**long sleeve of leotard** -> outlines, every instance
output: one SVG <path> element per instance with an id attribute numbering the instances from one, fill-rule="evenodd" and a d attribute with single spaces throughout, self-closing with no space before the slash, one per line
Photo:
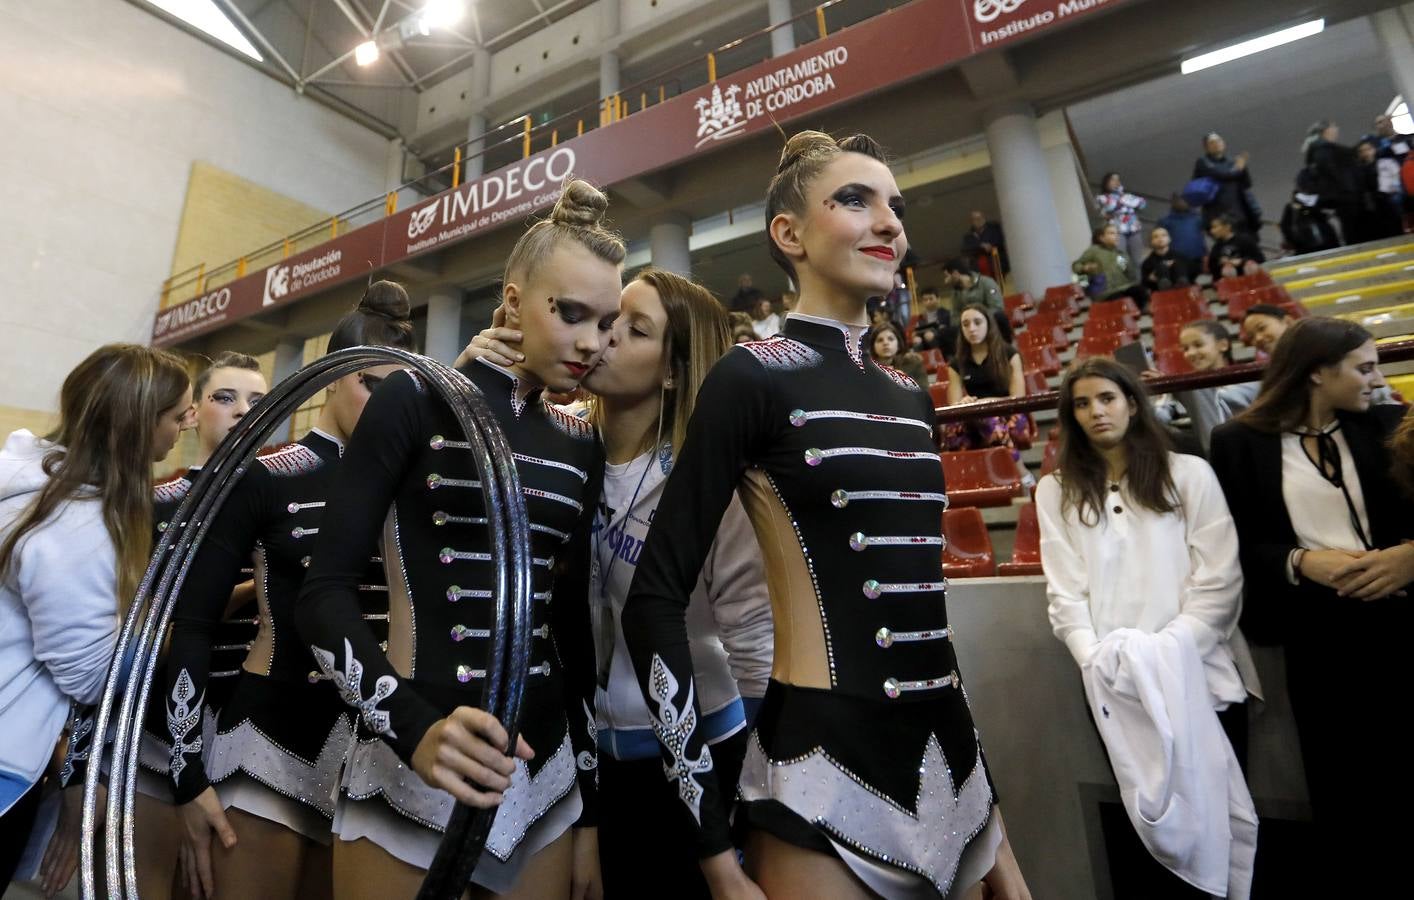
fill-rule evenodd
<path id="1" fill-rule="evenodd" d="M 408 372 L 395 372 L 372 394 L 350 439 L 329 494 L 308 573 L 296 605 L 296 626 L 322 672 L 332 680 L 344 701 L 354 708 L 365 726 L 382 737 L 403 760 L 409 762 L 424 733 L 443 716 L 392 668 L 372 629 L 363 621 L 357 589 L 370 557 L 375 556 L 385 519 L 411 462 L 423 424 L 424 404 L 431 402 L 427 389 Z"/>
<path id="2" fill-rule="evenodd" d="M 696 728 L 702 717 L 697 704 L 686 623 L 689 600 L 725 512 L 745 469 L 768 439 L 773 418 L 769 374 L 750 352 L 734 348 L 710 371 L 702 386 L 683 447 L 664 488 L 622 614 L 623 633 L 659 740 L 667 778 L 673 783 L 683 804 L 679 809 L 696 833 L 698 856 L 706 857 L 729 849 L 728 816 L 732 785 L 719 785 L 704 737 Z"/>
<path id="3" fill-rule="evenodd" d="M 174 609 L 167 660 L 164 700 L 171 750 L 169 776 L 175 802 L 182 804 L 194 799 L 209 786 L 203 763 L 202 719 L 211 666 L 212 646 L 218 626 L 224 617 L 233 585 L 241 580 L 240 571 L 249 561 L 263 526 L 272 486 L 269 474 L 259 462 L 252 462 L 213 520 L 187 574 Z"/>
<path id="4" fill-rule="evenodd" d="M 585 490 L 582 513 L 566 549 L 564 560 L 557 572 L 550 614 L 553 643 L 563 674 L 562 685 L 569 733 L 576 761 L 577 777 L 584 808 L 576 827 L 595 827 L 598 822 L 597 782 L 596 685 L 596 659 L 590 615 L 590 533 L 603 482 L 603 460 L 596 460 Z"/>

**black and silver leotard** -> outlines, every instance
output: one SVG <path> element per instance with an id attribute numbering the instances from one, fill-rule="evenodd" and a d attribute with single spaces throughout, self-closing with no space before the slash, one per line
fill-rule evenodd
<path id="1" fill-rule="evenodd" d="M 428 787 L 406 764 L 429 727 L 458 707 L 480 703 L 493 613 L 491 598 L 495 584 L 480 481 L 451 411 L 416 374 L 400 371 L 387 378 L 370 399 L 345 455 L 299 606 L 299 631 L 349 704 L 357 708 L 363 731 L 347 769 L 335 829 L 344 838 L 366 837 L 410 864 L 426 867 L 455 802 L 448 793 Z M 574 823 L 592 824 L 595 798 L 594 659 L 587 598 L 589 528 L 602 481 L 603 453 L 591 426 L 548 405 L 509 371 L 478 360 L 466 373 L 486 397 L 512 447 L 530 519 L 535 635 L 520 730 L 535 752 L 534 760 L 520 764 L 500 808 L 475 880 L 495 891 L 508 887 L 525 858 Z M 359 618 L 354 601 L 360 563 L 381 535 L 389 581 L 389 639 L 386 655 Z"/>
<path id="2" fill-rule="evenodd" d="M 320 675 L 307 645 L 298 639 L 294 625 L 294 609 L 343 450 L 342 442 L 316 429 L 294 444 L 261 452 L 249 466 L 215 518 L 187 574 L 174 614 L 163 697 L 171 746 L 169 772 L 175 801 L 184 804 L 215 783 L 223 803 L 279 822 L 314 839 L 328 841 L 339 774 L 354 741 L 350 716 L 336 689 Z M 198 732 L 197 713 L 214 680 L 212 671 L 219 654 L 234 649 L 223 646 L 219 635 L 231 581 L 252 562 L 259 629 L 237 666 L 240 672 L 219 711 L 215 735 Z M 386 632 L 387 592 L 379 559 L 366 557 L 358 590 L 361 616 L 375 632 Z"/>
<path id="3" fill-rule="evenodd" d="M 665 768 L 699 833 L 699 853 L 706 856 L 729 848 L 728 815 L 734 786 L 717 784 L 709 750 L 701 739 L 684 615 L 706 553 L 734 491 L 740 495 L 762 547 L 775 622 L 774 672 L 747 751 L 740 782 L 741 820 L 787 841 L 838 855 L 875 891 L 887 897 L 942 896 L 974 882 L 989 869 L 998 837 L 992 815 L 994 796 L 959 676 L 946 611 L 940 518 L 947 504 L 929 394 L 905 375 L 877 365 L 860 351 L 863 329 L 793 313 L 777 338 L 735 347 L 708 373 L 683 448 L 665 489 L 621 621 L 661 745 Z"/>

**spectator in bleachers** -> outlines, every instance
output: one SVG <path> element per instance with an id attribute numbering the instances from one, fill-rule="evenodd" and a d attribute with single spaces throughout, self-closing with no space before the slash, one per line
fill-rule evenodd
<path id="1" fill-rule="evenodd" d="M 988 399 L 1026 396 L 1021 358 L 1017 350 L 1003 339 L 986 306 L 970 304 L 961 312 L 959 333 L 948 369 L 948 405 L 973 403 Z M 1024 481 L 1030 483 L 1032 476 L 1020 463 L 1015 441 L 1029 439 L 1031 426 L 1029 418 L 1024 412 L 1007 416 L 974 417 L 945 424 L 943 428 L 943 447 L 950 451 L 1000 446 L 1011 447 Z"/>
<path id="2" fill-rule="evenodd" d="M 1359 209 L 1356 215 L 1356 242 L 1375 241 L 1399 235 L 1404 231 L 1400 206 L 1400 184 L 1398 163 L 1391 157 L 1379 158 L 1374 140 L 1362 140 L 1356 147 L 1356 158 L 1359 189 Z"/>
<path id="3" fill-rule="evenodd" d="M 1230 218 L 1221 214 L 1209 223 L 1209 233 L 1214 242 L 1208 258 L 1208 271 L 1214 280 L 1255 272 L 1266 259 L 1255 237 L 1251 233 L 1238 231 Z"/>
<path id="4" fill-rule="evenodd" d="M 1392 117 L 1386 114 L 1381 114 L 1375 118 L 1374 123 L 1375 129 L 1374 138 L 1378 155 L 1383 158 L 1387 157 L 1393 159 L 1398 164 L 1402 164 L 1411 149 L 1411 145 L 1409 136 L 1398 133 L 1394 126 Z"/>
<path id="5" fill-rule="evenodd" d="M 914 327 L 914 350 L 935 349 L 947 351 L 951 346 L 944 339 L 952 334 L 952 316 L 950 311 L 942 305 L 942 299 L 938 288 L 930 285 L 921 289 L 919 298 L 920 312 Z"/>
<path id="6" fill-rule="evenodd" d="M 1211 458 L 1236 523 L 1246 592 L 1242 623 L 1249 638 L 1285 647 L 1286 679 L 1320 845 L 1336 859 L 1361 861 L 1327 873 L 1332 884 L 1312 885 L 1313 893 L 1332 896 L 1380 896 L 1402 872 L 1408 832 L 1405 818 L 1414 801 L 1398 688 L 1407 678 L 1408 636 L 1414 628 L 1414 607 L 1406 595 L 1414 578 L 1414 517 L 1393 479 L 1387 441 L 1405 411 L 1403 407 L 1372 405 L 1372 392 L 1382 384 L 1374 338 L 1366 329 L 1345 320 L 1316 317 L 1296 321 L 1276 345 L 1255 404 L 1212 434 Z"/>
<path id="7" fill-rule="evenodd" d="M 1338 143 L 1339 126 L 1329 121 L 1321 120 L 1312 125 L 1302 146 L 1302 152 L 1306 167 L 1298 181 L 1301 188 L 1308 188 L 1319 196 L 1321 208 L 1332 210 L 1340 224 L 1341 237 L 1344 244 L 1356 243 L 1360 237 L 1359 214 L 1360 185 L 1354 149 Z"/>
<path id="8" fill-rule="evenodd" d="M 1194 283 L 1199 273 L 1200 260 L 1179 254 L 1173 247 L 1169 232 L 1164 227 L 1156 227 L 1150 234 L 1151 253 L 1144 259 L 1141 270 L 1144 285 L 1150 292 L 1188 286 Z"/>
<path id="9" fill-rule="evenodd" d="M 1004 340 L 1010 341 L 1012 337 L 1010 322 L 1006 311 L 1002 292 L 997 282 L 990 277 L 979 273 L 964 258 L 955 258 L 943 263 L 944 274 L 953 290 L 952 305 L 952 322 L 960 326 L 961 314 L 964 307 L 970 304 L 980 305 L 991 311 Z"/>
<path id="10" fill-rule="evenodd" d="M 1180 255 L 1200 262 L 1207 257 L 1207 245 L 1204 235 L 1203 221 L 1200 215 L 1193 211 L 1180 192 L 1172 195 L 1170 212 L 1158 220 L 1157 227 L 1165 229 L 1169 233 L 1173 250 Z"/>
<path id="11" fill-rule="evenodd" d="M 1298 191 L 1293 191 L 1291 199 L 1284 208 L 1280 224 L 1284 247 L 1295 254 L 1306 254 L 1340 247 L 1340 242 L 1325 211 L 1319 207 L 1319 197 Z"/>
<path id="12" fill-rule="evenodd" d="M 1270 304 L 1255 304 L 1246 311 L 1242 321 L 1241 332 L 1246 342 L 1260 353 L 1270 356 L 1276 344 L 1288 328 L 1292 321 L 1287 311 L 1281 307 Z"/>
<path id="13" fill-rule="evenodd" d="M 782 293 L 781 298 L 781 304 L 783 312 L 788 314 L 794 310 L 798 301 L 798 294 L 794 291 L 789 290 Z"/>
<path id="14" fill-rule="evenodd" d="M 1201 208 L 1205 229 L 1213 219 L 1226 214 L 1237 227 L 1255 234 L 1260 230 L 1262 211 L 1252 191 L 1248 152 L 1243 151 L 1230 160 L 1226 155 L 1226 143 L 1218 133 L 1212 132 L 1204 137 L 1204 153 L 1195 163 L 1192 178 L 1211 178 L 1216 184 L 1216 194 Z"/>
<path id="15" fill-rule="evenodd" d="M 872 358 L 881 365 L 887 366 L 902 372 L 914 380 L 917 384 L 926 389 L 930 381 L 922 359 L 918 354 L 906 351 L 902 330 L 892 323 L 886 323 L 873 328 L 869 337 L 868 345 Z"/>
<path id="16" fill-rule="evenodd" d="M 1035 496 L 1050 623 L 1080 668 L 1090 709 L 1124 794 L 1139 779 L 1171 776 L 1157 761 L 1136 757 L 1134 746 L 1149 746 L 1183 773 L 1158 788 L 1167 794 L 1165 808 L 1212 803 L 1240 813 L 1245 827 L 1206 836 L 1220 853 L 1242 833 L 1249 873 L 1256 835 L 1256 816 L 1237 768 L 1245 764 L 1248 730 L 1246 697 L 1261 691 L 1250 653 L 1238 625 L 1243 583 L 1234 524 L 1217 478 L 1205 460 L 1172 453 L 1138 376 L 1116 361 L 1099 357 L 1085 360 L 1067 373 L 1059 392 L 1061 446 L 1057 470 L 1040 480 Z M 1169 663 L 1135 681 L 1170 685 L 1183 674 L 1206 684 L 1206 696 L 1189 696 L 1189 704 L 1166 703 L 1169 731 L 1157 730 L 1150 720 L 1109 703 L 1116 671 L 1157 658 Z M 1177 877 L 1154 866 L 1137 839 L 1113 855 L 1130 873 L 1139 870 L 1146 896 L 1207 896 L 1206 892 L 1183 893 Z M 1144 829 L 1161 836 L 1167 826 L 1160 819 Z M 1168 862 L 1176 873 L 1197 853 Z M 1125 800 L 1131 821 L 1136 819 L 1133 800 Z"/>
<path id="17" fill-rule="evenodd" d="M 1208 452 L 1212 430 L 1249 407 L 1257 396 L 1259 381 L 1253 381 L 1229 385 L 1173 392 L 1170 403 L 1155 406 L 1160 421 L 1170 422 L 1177 416 L 1179 406 L 1189 418 L 1192 436 L 1205 456 Z M 1214 371 L 1233 364 L 1232 339 L 1225 325 L 1213 319 L 1199 319 L 1185 325 L 1179 334 L 1179 345 L 1187 362 L 1198 372 Z"/>
<path id="18" fill-rule="evenodd" d="M 754 307 L 757 300 L 762 296 L 762 292 L 754 287 L 752 276 L 748 273 L 744 273 L 739 276 L 738 289 L 729 302 L 728 307 L 729 312 L 738 312 L 750 314 Z"/>
<path id="19" fill-rule="evenodd" d="M 758 338 L 763 340 L 774 336 L 781 331 L 781 317 L 774 311 L 773 306 L 769 298 L 761 297 L 756 302 L 751 312 L 752 326 L 754 332 Z"/>
<path id="20" fill-rule="evenodd" d="M 733 312 L 729 314 L 733 344 L 754 342 L 759 339 L 755 332 L 752 319 L 748 314 L 740 312 Z"/>
<path id="21" fill-rule="evenodd" d="M 1139 263 L 1120 248 L 1118 231 L 1111 223 L 1096 228 L 1092 233 L 1092 243 L 1072 265 L 1074 273 L 1086 276 L 1089 284 L 1087 291 L 1094 300 L 1106 300 L 1129 295 L 1141 310 L 1147 306 L 1149 299 L 1148 292 L 1139 281 Z"/>
<path id="22" fill-rule="evenodd" d="M 1145 199 L 1125 191 L 1119 173 L 1111 172 L 1102 177 L 1101 192 L 1094 197 L 1102 218 L 1115 227 L 1120 239 L 1120 244 L 1132 260 L 1140 260 L 1144 255 L 1143 227 L 1138 213 L 1148 205 Z"/>
<path id="23" fill-rule="evenodd" d="M 1000 282 L 1010 270 L 1005 238 L 1001 225 L 996 222 L 988 221 L 984 213 L 979 210 L 973 210 L 969 217 L 969 228 L 961 240 L 961 254 L 973 263 L 973 268 Z M 1002 270 L 997 272 L 992 257 L 995 252 Z"/>

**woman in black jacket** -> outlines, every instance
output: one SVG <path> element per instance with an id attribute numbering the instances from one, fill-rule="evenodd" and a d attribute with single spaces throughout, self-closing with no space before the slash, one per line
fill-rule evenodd
<path id="1" fill-rule="evenodd" d="M 1248 154 L 1244 151 L 1231 160 L 1226 155 L 1226 144 L 1221 136 L 1213 131 L 1204 137 L 1204 154 L 1195 162 L 1193 178 L 1210 178 L 1218 183 L 1218 193 L 1202 208 L 1204 231 L 1217 216 L 1229 215 L 1241 229 L 1255 233 L 1260 230 L 1262 211 L 1253 194 L 1251 178 L 1248 168 Z"/>
<path id="2" fill-rule="evenodd" d="M 1357 324 L 1314 317 L 1295 323 L 1276 345 L 1257 401 L 1243 414 L 1213 431 L 1210 459 L 1225 492 L 1237 528 L 1246 590 L 1242 629 L 1253 641 L 1285 646 L 1287 680 L 1314 816 L 1326 849 L 1333 850 L 1345 893 L 1356 893 L 1351 880 L 1377 882 L 1394 864 L 1399 818 L 1414 801 L 1413 781 L 1404 760 L 1396 690 L 1414 611 L 1406 595 L 1414 578 L 1414 516 L 1394 483 L 1386 441 L 1405 410 L 1400 406 L 1370 406 L 1371 393 L 1382 384 L 1373 337 Z"/>
<path id="3" fill-rule="evenodd" d="M 1334 123 L 1322 119 L 1311 126 L 1302 148 L 1306 169 L 1302 176 L 1318 196 L 1321 208 L 1333 211 L 1340 223 L 1341 238 L 1344 245 L 1359 241 L 1360 179 L 1354 149 L 1337 143 L 1340 128 Z"/>

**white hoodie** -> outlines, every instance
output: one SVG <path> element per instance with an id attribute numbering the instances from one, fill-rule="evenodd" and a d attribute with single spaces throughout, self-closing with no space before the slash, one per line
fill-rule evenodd
<path id="1" fill-rule="evenodd" d="M 9 570 L 0 582 L 0 773 L 33 784 L 42 774 L 66 721 L 70 700 L 90 705 L 99 699 L 116 641 L 116 554 L 102 519 L 101 504 L 90 490 L 87 495 L 64 502 L 48 520 L 22 537 Z M 0 452 L 0 539 L 6 535 L 47 480 L 41 466 L 44 456 L 56 447 L 24 429 L 11 433 Z"/>

